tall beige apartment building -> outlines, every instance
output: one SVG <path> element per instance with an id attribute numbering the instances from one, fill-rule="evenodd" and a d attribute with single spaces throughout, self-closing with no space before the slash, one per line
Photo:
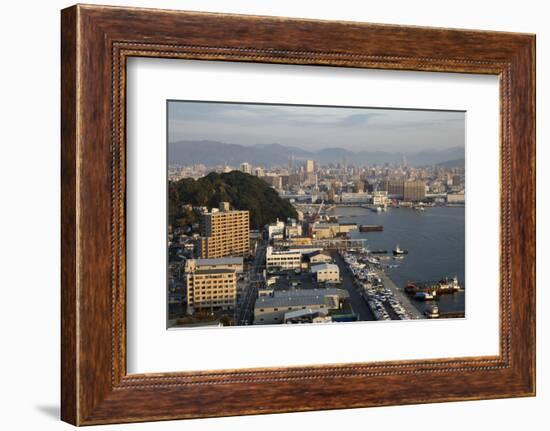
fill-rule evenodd
<path id="1" fill-rule="evenodd" d="M 198 249 L 200 258 L 207 259 L 218 258 L 230 256 L 246 256 L 249 252 L 249 212 L 245 210 L 229 210 L 227 203 L 222 202 L 218 211 L 214 210 L 201 216 L 200 225 L 200 232 L 201 236 L 198 243 Z"/>

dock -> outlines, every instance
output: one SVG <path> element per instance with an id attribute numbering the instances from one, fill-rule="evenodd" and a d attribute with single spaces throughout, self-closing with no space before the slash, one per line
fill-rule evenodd
<path id="1" fill-rule="evenodd" d="M 403 291 L 399 289 L 396 285 L 387 275 L 384 271 L 380 271 L 379 275 L 385 287 L 389 288 L 392 292 L 395 298 L 398 299 L 401 304 L 414 319 L 425 319 L 425 316 L 415 307 L 411 301 L 410 297 Z"/>

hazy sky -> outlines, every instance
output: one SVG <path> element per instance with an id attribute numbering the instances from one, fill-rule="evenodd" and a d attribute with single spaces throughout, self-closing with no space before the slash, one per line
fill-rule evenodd
<path id="1" fill-rule="evenodd" d="M 440 149 L 464 146 L 465 136 L 465 113 L 453 111 L 427 111 L 357 108 L 238 104 L 202 102 L 190 102 L 170 101 L 168 108 L 168 124 L 169 142 L 184 140 L 211 140 L 234 144 L 249 145 L 278 143 L 284 145 L 295 146 L 314 151 L 329 147 L 339 147 L 354 151 L 360 150 L 400 152 L 415 152 L 426 149 Z"/>

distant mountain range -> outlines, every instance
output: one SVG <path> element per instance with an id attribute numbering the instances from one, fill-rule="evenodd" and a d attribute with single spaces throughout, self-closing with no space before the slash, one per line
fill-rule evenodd
<path id="1" fill-rule="evenodd" d="M 456 166 L 464 165 L 465 152 L 463 147 L 456 147 L 438 150 L 425 150 L 407 154 L 365 150 L 356 152 L 337 147 L 333 148 L 327 148 L 317 151 L 309 151 L 296 147 L 283 145 L 276 143 L 263 145 L 247 146 L 236 144 L 229 144 L 216 141 L 203 140 L 193 141 L 189 140 L 170 143 L 168 149 L 169 164 L 204 164 L 208 166 L 223 165 L 237 166 L 244 162 L 248 162 L 256 166 L 287 166 L 290 155 L 298 162 L 308 159 L 315 160 L 324 165 L 331 163 L 340 163 L 345 159 L 348 164 L 361 165 L 366 165 L 390 163 L 396 164 L 401 163 L 403 154 L 406 158 L 407 164 L 412 166 L 443 165 L 450 163 L 449 167 Z"/>

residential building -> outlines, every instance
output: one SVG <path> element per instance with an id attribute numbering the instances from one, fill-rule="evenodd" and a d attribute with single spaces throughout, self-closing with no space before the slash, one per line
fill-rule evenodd
<path id="1" fill-rule="evenodd" d="M 195 270 L 186 274 L 187 310 L 188 314 L 193 314 L 197 311 L 204 310 L 208 310 L 212 311 L 233 309 L 236 305 L 237 291 L 237 273 L 235 269 L 225 268 L 218 268 L 216 269 L 205 269 Z"/>
<path id="2" fill-rule="evenodd" d="M 234 269 L 238 274 L 243 272 L 243 257 L 224 257 L 226 258 L 208 259 L 188 259 L 185 264 L 185 272 L 187 273 L 192 272 L 198 270 L 221 269 Z"/>
<path id="3" fill-rule="evenodd" d="M 265 175 L 260 177 L 261 179 L 267 183 L 272 187 L 279 190 L 283 188 L 282 177 L 278 175 Z"/>
<path id="4" fill-rule="evenodd" d="M 465 202 L 465 197 L 464 193 L 456 193 L 454 194 L 448 194 L 447 197 L 447 203 L 452 204 L 464 204 Z"/>
<path id="5" fill-rule="evenodd" d="M 246 256 L 249 252 L 249 212 L 245 210 L 229 210 L 227 204 L 222 202 L 220 206 L 221 211 L 212 211 L 201 215 L 200 224 L 200 232 L 201 236 L 198 242 L 198 250 L 200 258 L 218 258 L 230 256 Z"/>
<path id="6" fill-rule="evenodd" d="M 305 168 L 305 172 L 309 174 L 309 173 L 313 173 L 315 169 L 315 164 L 313 160 L 306 160 Z"/>
<path id="7" fill-rule="evenodd" d="M 243 173 L 250 174 L 251 176 L 252 172 L 252 166 L 251 164 L 247 162 L 243 162 L 240 167 L 240 169 Z"/>

